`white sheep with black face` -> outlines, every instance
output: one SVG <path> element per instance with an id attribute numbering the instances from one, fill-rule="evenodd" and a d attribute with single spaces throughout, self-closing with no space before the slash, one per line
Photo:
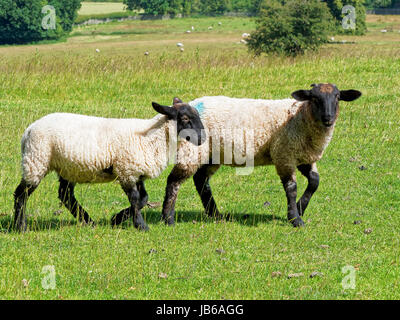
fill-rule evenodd
<path id="1" fill-rule="evenodd" d="M 288 203 L 288 219 L 295 227 L 305 224 L 301 218 L 309 202 L 311 197 L 318 187 L 319 179 L 316 163 L 322 156 L 332 137 L 339 108 L 339 100 L 351 101 L 361 97 L 361 92 L 354 90 L 339 90 L 334 84 L 319 84 L 313 86 L 311 90 L 299 90 L 292 93 L 294 99 L 274 100 L 248 99 L 238 99 L 221 96 L 199 98 L 189 103 L 199 110 L 207 135 L 207 142 L 195 150 L 187 143 L 178 149 L 177 162 L 168 178 L 168 182 L 163 207 L 163 217 L 167 224 L 174 224 L 174 210 L 177 193 L 182 182 L 193 175 L 195 185 L 207 214 L 211 216 L 221 217 L 212 195 L 209 180 L 222 164 L 232 166 L 244 166 L 242 157 L 240 162 L 235 160 L 235 149 L 242 155 L 249 154 L 249 146 L 252 146 L 253 166 L 274 165 L 285 189 Z M 296 205 L 297 188 L 296 178 L 296 168 L 308 179 L 308 187 Z M 207 161 L 193 161 L 193 156 L 195 152 L 199 153 L 196 158 Z M 243 137 L 247 135 L 254 138 L 247 140 Z M 216 153 L 222 156 L 215 158 Z M 224 147 L 235 145 L 229 149 Z M 233 160 L 226 163 L 225 159 Z"/>
<path id="2" fill-rule="evenodd" d="M 199 145 L 205 140 L 200 131 L 204 129 L 197 110 L 175 97 L 172 106 L 163 106 L 153 102 L 153 108 L 160 114 L 151 119 L 111 119 L 64 113 L 56 113 L 50 114 L 32 123 L 24 132 L 21 143 L 22 157 L 22 180 L 15 192 L 15 213 L 14 226 L 21 231 L 26 231 L 26 219 L 25 210 L 27 199 L 38 186 L 42 179 L 51 171 L 57 172 L 60 181 L 59 198 L 74 216 L 87 223 L 93 223 L 86 211 L 78 203 L 74 195 L 74 188 L 77 183 L 103 183 L 118 180 L 129 199 L 131 206 L 115 215 L 112 220 L 112 224 L 118 224 L 132 216 L 135 227 L 142 230 L 148 230 L 140 211 L 147 202 L 147 195 L 144 184 L 144 180 L 158 177 L 168 164 L 169 160 L 171 137 L 177 141 L 177 134 L 186 134 L 187 129 L 194 131 L 196 139 L 189 141 L 195 145 Z"/>

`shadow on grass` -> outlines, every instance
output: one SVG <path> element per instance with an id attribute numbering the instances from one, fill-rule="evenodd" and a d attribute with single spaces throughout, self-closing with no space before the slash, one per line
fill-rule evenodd
<path id="1" fill-rule="evenodd" d="M 243 225 L 255 227 L 262 223 L 270 223 L 276 221 L 282 224 L 288 224 L 287 219 L 282 217 L 269 214 L 251 214 L 232 213 L 228 214 L 225 214 L 226 221 L 233 223 L 238 223 Z M 175 221 L 178 223 L 193 223 L 194 221 L 198 222 L 209 223 L 219 222 L 215 219 L 207 216 L 204 212 L 198 211 L 176 211 Z M 144 217 L 148 224 L 160 223 L 161 219 L 161 215 L 159 211 L 155 210 L 146 210 L 144 213 Z"/>
<path id="2" fill-rule="evenodd" d="M 38 231 L 59 230 L 65 227 L 79 226 L 86 227 L 90 227 L 89 225 L 83 224 L 78 221 L 71 216 L 71 218 L 60 217 L 44 218 L 39 217 L 35 218 L 27 218 L 27 231 Z M 12 228 L 12 224 L 13 218 L 8 216 L 0 219 L 0 233 L 19 233 Z M 110 225 L 110 221 L 103 218 L 95 222 L 95 226 L 101 226 Z"/>
<path id="3" fill-rule="evenodd" d="M 71 216 L 70 218 L 60 217 L 45 218 L 37 217 L 38 218 L 28 217 L 27 222 L 29 231 L 35 231 L 58 230 L 67 227 L 77 226 L 90 227 L 79 222 Z M 226 217 L 226 221 L 232 223 L 236 223 L 251 227 L 255 227 L 262 223 L 278 222 L 282 225 L 286 225 L 288 223 L 286 219 L 281 217 L 270 214 L 242 214 L 234 213 Z M 200 211 L 178 211 L 175 218 L 176 223 L 192 223 L 196 222 L 207 223 L 221 223 L 221 222 L 211 217 L 209 217 Z M 143 213 L 145 220 L 148 224 L 158 224 L 163 221 L 161 219 L 161 214 L 159 210 L 146 209 Z M 11 233 L 16 232 L 12 227 L 13 218 L 9 215 L 4 217 L 0 218 L 0 233 Z M 107 226 L 111 227 L 111 215 L 110 218 L 101 218 L 95 220 L 95 226 Z M 128 229 L 133 227 L 132 219 L 129 219 L 116 228 Z"/>

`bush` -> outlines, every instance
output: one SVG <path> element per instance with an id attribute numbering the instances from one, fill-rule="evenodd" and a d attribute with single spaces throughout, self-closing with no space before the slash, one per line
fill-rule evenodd
<path id="1" fill-rule="evenodd" d="M 367 29 L 366 24 L 366 12 L 364 4 L 365 0 L 326 0 L 327 4 L 333 16 L 335 17 L 337 29 L 339 33 L 346 33 L 358 35 L 364 35 Z M 346 5 L 354 6 L 356 15 L 355 18 L 355 29 L 347 28 L 348 29 L 343 28 L 342 23 L 343 18 L 349 14 L 349 12 L 342 15 L 342 8 Z"/>
<path id="2" fill-rule="evenodd" d="M 1 0 L 0 5 L 0 44 L 27 43 L 47 39 L 58 39 L 71 31 L 73 23 L 77 15 L 81 0 L 71 0 L 67 1 L 59 0 Z M 55 10 L 55 29 L 43 29 L 42 24 L 42 20 L 51 12 L 49 11 L 42 13 L 42 8 L 47 5 L 52 5 Z"/>
<path id="3" fill-rule="evenodd" d="M 333 26 L 333 18 L 326 4 L 316 0 L 289 0 L 284 2 L 276 0 L 266 0 L 261 4 L 260 14 L 256 21 L 256 31 L 252 33 L 248 43 L 248 48 L 257 55 L 263 53 L 274 53 L 292 56 L 305 53 L 308 50 L 315 50 L 327 41 L 327 37 Z"/>

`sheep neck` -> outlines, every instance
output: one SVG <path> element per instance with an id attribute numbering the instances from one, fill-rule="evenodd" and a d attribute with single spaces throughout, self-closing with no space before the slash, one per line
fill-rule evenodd
<path id="1" fill-rule="evenodd" d="M 302 122 L 302 126 L 305 128 L 304 133 L 313 149 L 318 150 L 322 153 L 329 143 L 332 137 L 335 125 L 334 123 L 330 128 L 325 127 L 315 120 L 312 113 L 311 104 L 308 100 L 300 106 L 298 114 L 299 115 L 298 119 Z"/>
<path id="2" fill-rule="evenodd" d="M 161 167 L 162 166 L 166 166 L 168 162 L 170 157 L 169 153 L 171 148 L 178 142 L 172 137 L 177 137 L 173 133 L 174 129 L 176 129 L 175 121 L 170 120 L 165 116 L 159 116 L 159 115 L 150 120 L 149 127 L 140 133 L 145 140 L 148 147 L 146 149 L 153 153 L 158 154 L 164 154 L 166 157 L 159 157 Z"/>

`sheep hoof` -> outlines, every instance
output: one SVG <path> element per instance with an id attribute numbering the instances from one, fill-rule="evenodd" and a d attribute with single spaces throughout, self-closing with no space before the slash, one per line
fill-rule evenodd
<path id="1" fill-rule="evenodd" d="M 213 219 L 215 220 L 215 222 L 219 223 L 223 223 L 230 220 L 231 216 L 230 214 L 226 214 L 226 215 L 221 214 L 217 213 L 219 214 L 214 214 L 210 215 L 210 213 L 208 216 Z"/>
<path id="2" fill-rule="evenodd" d="M 149 227 L 143 222 L 144 223 L 140 223 L 136 224 L 135 222 L 135 229 L 136 227 L 139 231 L 143 231 L 145 232 L 149 231 Z"/>
<path id="3" fill-rule="evenodd" d="M 175 211 L 172 211 L 170 215 L 168 216 L 164 215 L 163 218 L 164 221 L 166 225 L 170 226 L 174 226 L 175 222 Z"/>
<path id="4" fill-rule="evenodd" d="M 22 234 L 27 232 L 27 228 L 26 224 L 22 224 L 24 225 L 14 225 L 12 228 L 12 230 L 16 232 L 16 233 L 20 233 Z"/>
<path id="5" fill-rule="evenodd" d="M 90 221 L 86 223 L 86 224 L 91 227 L 95 228 L 97 225 L 93 220 Z"/>
<path id="6" fill-rule="evenodd" d="M 89 219 L 78 219 L 78 224 L 80 224 L 82 226 L 88 226 L 95 227 L 96 225 L 96 224 L 93 220 Z"/>
<path id="7" fill-rule="evenodd" d="M 300 218 L 302 217 L 297 217 L 295 218 L 290 220 L 291 224 L 292 222 L 293 227 L 301 227 L 305 226 L 305 225 L 304 221 Z"/>

